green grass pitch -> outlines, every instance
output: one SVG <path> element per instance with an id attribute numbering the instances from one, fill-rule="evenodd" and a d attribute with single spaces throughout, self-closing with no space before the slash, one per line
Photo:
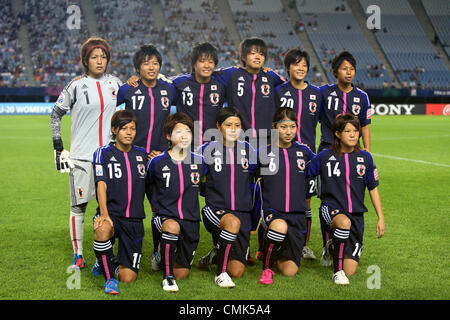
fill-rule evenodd
<path id="1" fill-rule="evenodd" d="M 72 260 L 72 248 L 69 237 L 68 220 L 69 204 L 68 175 L 57 172 L 54 167 L 49 116 L 0 116 L 0 173 L 0 300 L 93 300 L 149 300 L 162 299 L 211 300 L 256 300 L 365 299 L 450 299 L 450 253 L 449 249 L 450 211 L 450 118 L 435 116 L 374 116 L 371 127 L 372 149 L 380 178 L 380 189 L 386 224 L 386 235 L 380 240 L 375 236 L 376 216 L 367 194 L 366 203 L 369 210 L 365 218 L 364 248 L 357 274 L 350 277 L 350 286 L 338 287 L 332 283 L 332 269 L 320 266 L 318 261 L 302 261 L 298 274 L 291 279 L 275 273 L 273 286 L 264 286 L 257 283 L 261 272 L 261 262 L 247 268 L 244 277 L 235 280 L 236 288 L 229 290 L 220 289 L 213 284 L 214 273 L 201 271 L 193 267 L 189 278 L 178 282 L 181 291 L 175 294 L 164 293 L 161 287 L 162 274 L 151 271 L 150 262 L 152 245 L 150 219 L 145 219 L 144 253 L 137 283 L 120 284 L 121 294 L 117 296 L 108 296 L 102 291 L 103 277 L 95 278 L 89 273 L 95 258 L 92 248 L 93 235 L 91 218 L 95 212 L 96 201 L 90 203 L 86 214 L 84 252 L 88 266 L 78 274 L 66 272 Z M 318 215 L 319 199 L 312 198 L 313 222 L 309 245 L 320 258 L 321 239 Z M 211 245 L 211 238 L 202 225 L 200 242 L 196 254 L 196 259 L 206 253 Z M 66 116 L 63 120 L 63 141 L 69 146 L 70 118 Z M 256 251 L 256 235 L 252 235 L 251 253 Z M 374 270 L 379 271 L 379 282 L 374 282 Z M 151 216 L 147 203 L 147 217 Z"/>

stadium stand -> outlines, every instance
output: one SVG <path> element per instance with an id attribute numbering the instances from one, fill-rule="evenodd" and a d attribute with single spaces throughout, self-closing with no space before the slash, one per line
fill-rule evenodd
<path id="1" fill-rule="evenodd" d="M 318 55 L 323 67 L 326 71 L 329 82 L 336 82 L 332 72 L 330 62 L 333 57 L 341 51 L 346 50 L 353 54 L 357 62 L 357 68 L 355 78 L 356 83 L 359 87 L 382 88 L 384 84 L 391 85 L 392 80 L 386 71 L 386 67 L 381 62 L 365 37 L 358 23 L 354 17 L 351 10 L 345 1 L 339 0 L 332 1 L 326 0 L 310 1 L 296 0 L 297 9 L 304 20 L 305 28 Z"/>
<path id="2" fill-rule="evenodd" d="M 450 5 L 449 1 L 445 0 L 422 0 L 422 3 L 431 22 L 435 31 L 435 37 L 433 41 L 440 42 L 446 52 L 448 57 L 450 58 L 450 27 L 449 23 L 450 9 Z"/>
<path id="3" fill-rule="evenodd" d="M 183 73 L 190 72 L 190 54 L 193 46 L 198 43 L 209 42 L 215 46 L 219 52 L 219 61 L 218 66 L 223 68 L 237 64 L 237 51 L 229 35 L 216 6 L 214 0 L 189 0 L 185 1 L 175 0 L 162 0 L 167 27 L 168 34 L 175 46 L 178 59 Z"/>
<path id="4" fill-rule="evenodd" d="M 132 61 L 133 54 L 141 45 L 148 44 L 156 45 L 162 56 L 163 62 L 160 72 L 171 75 L 174 71 L 167 54 L 167 44 L 165 30 L 158 30 L 153 23 L 151 6 L 147 3 L 137 0 L 127 1 L 112 0 L 108 1 L 92 0 L 95 10 L 97 26 L 100 35 L 106 39 L 111 45 L 113 55 L 111 68 L 114 74 L 124 81 L 135 73 Z"/>
<path id="5" fill-rule="evenodd" d="M 0 14 L 2 18 L 0 21 L 0 32 L 2 36 L 0 39 L 0 56 L 1 60 L 0 65 L 0 87 L 19 87 L 28 86 L 26 76 L 22 49 L 19 42 L 18 35 L 18 31 L 20 24 L 26 22 L 24 15 L 18 16 L 14 16 L 12 9 L 11 3 L 2 3 L 0 7 Z"/>
<path id="6" fill-rule="evenodd" d="M 450 81 L 450 73 L 436 51 L 417 20 L 417 19 L 407 0 L 389 1 L 391 0 L 380 0 L 376 2 L 380 7 L 382 14 L 382 30 L 378 30 L 375 34 L 377 39 L 393 68 L 395 73 L 403 87 L 422 88 L 430 88 L 443 89 L 447 87 Z M 366 7 L 371 4 L 371 0 L 360 0 L 361 6 Z"/>
<path id="7" fill-rule="evenodd" d="M 37 86 L 61 86 L 73 77 L 82 73 L 82 68 L 79 62 L 79 49 L 82 43 L 88 36 L 88 32 L 82 14 L 81 17 L 80 29 L 67 29 L 66 20 L 68 16 L 66 13 L 67 7 L 72 4 L 80 5 L 79 1 L 59 0 L 40 1 L 34 0 L 24 0 L 25 14 L 27 18 L 27 29 L 31 52 L 31 56 L 34 72 L 34 79 Z"/>
<path id="8" fill-rule="evenodd" d="M 98 30 L 98 35 L 107 39 L 112 46 L 113 56 L 109 71 L 124 80 L 134 73 L 131 56 L 141 44 L 154 43 L 163 55 L 162 74 L 175 75 L 174 63 L 182 67 L 182 72 L 190 72 L 190 52 L 194 44 L 206 41 L 213 43 L 219 50 L 219 67 L 238 65 L 238 41 L 250 36 L 262 37 L 269 46 L 269 56 L 265 65 L 286 76 L 282 61 L 284 53 L 291 47 L 303 47 L 300 38 L 306 35 L 328 78 L 322 79 L 313 64 L 307 80 L 314 84 L 336 81 L 331 72 L 330 59 L 344 49 L 354 54 L 358 63 L 355 81 L 360 87 L 377 89 L 389 86 L 394 80 L 384 68 L 391 68 L 403 88 L 420 88 L 440 90 L 450 89 L 450 72 L 446 65 L 450 56 L 450 2 L 446 0 L 417 0 L 424 8 L 429 21 L 424 32 L 423 19 L 416 18 L 417 8 L 407 0 L 376 0 L 382 14 L 382 29 L 374 31 L 371 45 L 366 38 L 367 32 L 356 18 L 349 4 L 359 3 L 363 9 L 374 2 L 370 0 L 252 0 L 226 0 L 231 12 L 224 17 L 215 0 L 134 0 L 125 2 L 117 0 L 104 1 L 94 0 L 88 2 L 81 0 L 20 0 L 22 13 L 16 15 L 17 7 L 12 0 L 2 0 L 0 8 L 1 15 L 0 28 L 2 34 L 0 52 L 1 63 L 0 76 L 0 87 L 28 87 L 32 85 L 43 87 L 63 86 L 67 81 L 83 72 L 79 59 L 80 44 L 89 37 L 92 30 Z M 74 4 L 84 9 L 87 2 L 92 10 L 93 21 L 82 14 L 79 29 L 69 29 L 66 24 L 68 6 Z M 155 3 L 161 3 L 165 28 L 157 28 L 153 17 L 160 12 L 152 11 Z M 283 5 L 290 4 L 299 14 L 301 21 L 290 21 Z M 21 46 L 22 37 L 28 38 L 30 53 L 25 54 Z M 384 66 L 379 60 L 380 50 L 383 58 L 387 58 L 388 66 Z M 443 49 L 444 57 L 434 48 L 437 43 Z M 26 70 L 24 61 L 31 61 L 32 70 Z M 34 83 L 29 83 L 27 71 L 33 76 Z M 176 59 L 171 64 L 168 48 Z M 19 28 L 22 24 L 27 31 L 22 30 L 19 37 Z M 429 24 L 436 34 L 432 39 Z M 377 52 L 372 48 L 375 38 Z M 305 32 L 299 37 L 295 31 Z M 97 28 L 91 28 L 94 22 Z"/>

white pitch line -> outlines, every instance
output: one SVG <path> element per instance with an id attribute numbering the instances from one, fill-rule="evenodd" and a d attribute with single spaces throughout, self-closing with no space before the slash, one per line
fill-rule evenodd
<path id="1" fill-rule="evenodd" d="M 372 155 L 382 157 L 391 159 L 407 161 L 414 162 L 431 165 L 437 166 L 446 167 L 450 168 L 450 165 L 448 164 L 437 163 L 414 159 L 405 158 L 393 156 L 386 155 L 375 153 L 371 153 Z"/>

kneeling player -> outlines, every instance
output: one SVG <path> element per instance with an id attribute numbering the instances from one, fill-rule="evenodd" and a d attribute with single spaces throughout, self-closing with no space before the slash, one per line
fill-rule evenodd
<path id="1" fill-rule="evenodd" d="M 132 282 L 136 280 L 142 253 L 142 242 L 144 235 L 144 228 L 143 221 L 145 217 L 144 204 L 146 167 L 147 155 L 144 149 L 132 145 L 136 132 L 136 119 L 134 113 L 128 110 L 121 110 L 114 114 L 111 121 L 111 130 L 115 141 L 98 149 L 94 154 L 94 172 L 98 205 L 97 212 L 93 220 L 95 236 L 93 245 L 96 257 L 106 281 L 104 288 L 106 294 L 119 294 L 117 277 L 121 282 Z M 115 238 L 119 239 L 117 257 L 114 256 L 113 245 Z"/>
<path id="2" fill-rule="evenodd" d="M 228 107 L 220 110 L 217 115 L 216 125 L 222 136 L 218 139 L 202 146 L 202 150 L 207 169 L 205 191 L 205 206 L 202 210 L 203 221 L 206 228 L 212 235 L 215 248 L 210 253 L 215 252 L 217 265 L 215 282 L 219 287 L 230 288 L 236 286 L 230 277 L 242 277 L 246 267 L 249 249 L 250 234 L 253 204 L 252 205 L 251 185 L 256 164 L 256 151 L 246 142 L 238 140 L 242 126 L 242 120 L 240 112 L 235 107 Z"/>
<path id="3" fill-rule="evenodd" d="M 306 178 L 306 164 L 313 158 L 314 154 L 309 147 L 294 140 L 297 133 L 297 115 L 291 108 L 282 107 L 276 110 L 273 120 L 273 128 L 278 130 L 279 137 L 278 146 L 269 146 L 267 150 L 261 150 L 259 154 L 259 171 L 261 179 L 263 214 L 260 225 L 264 228 L 264 236 L 262 245 L 263 259 L 263 271 L 259 281 L 263 284 L 272 284 L 274 260 L 278 259 L 277 267 L 283 275 L 294 276 L 298 270 L 307 231 L 307 222 L 305 214 L 307 207 L 306 198 L 308 186 Z M 267 159 L 263 157 L 261 151 L 265 152 Z"/>
<path id="4" fill-rule="evenodd" d="M 365 188 L 369 190 L 370 197 L 378 218 L 376 229 L 379 238 L 383 236 L 385 229 L 384 216 L 382 211 L 381 202 L 377 187 L 379 183 L 377 170 L 370 153 L 361 149 L 358 143 L 360 128 L 359 120 L 352 114 L 348 113 L 338 115 L 333 122 L 332 129 L 334 136 L 334 142 L 330 149 L 323 150 L 313 159 L 307 171 L 307 175 L 311 177 L 319 175 L 322 183 L 320 196 L 321 200 L 320 215 L 321 223 L 327 226 L 328 231 L 333 236 L 327 243 L 326 248 L 330 250 L 333 258 L 334 271 L 333 280 L 335 284 L 348 285 L 349 281 L 346 275 L 351 275 L 356 272 L 363 244 L 364 218 L 363 214 L 367 209 L 364 204 Z"/>
<path id="5" fill-rule="evenodd" d="M 189 275 L 191 266 L 200 236 L 200 212 L 198 198 L 200 181 L 204 168 L 201 155 L 194 154 L 190 151 L 192 142 L 193 122 L 186 114 L 180 112 L 169 115 L 163 127 L 164 134 L 168 141 L 170 146 L 168 150 L 151 159 L 148 165 L 148 173 L 147 180 L 150 185 L 150 198 L 155 210 L 152 222 L 152 229 L 158 231 L 153 235 L 159 239 L 163 276 L 163 290 L 173 292 L 179 291 L 175 279 L 184 279 Z"/>

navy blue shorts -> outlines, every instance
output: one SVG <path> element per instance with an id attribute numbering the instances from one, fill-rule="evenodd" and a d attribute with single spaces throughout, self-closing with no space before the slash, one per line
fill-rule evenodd
<path id="1" fill-rule="evenodd" d="M 355 261 L 359 262 L 363 245 L 364 221 L 364 213 L 348 213 L 342 212 L 336 209 L 331 207 L 327 203 L 322 203 L 320 207 L 320 218 L 323 223 L 327 225 L 328 231 L 332 235 L 332 222 L 333 218 L 339 214 L 344 214 L 349 218 L 351 222 L 350 235 L 347 241 L 346 245 L 345 254 Z"/>
<path id="2" fill-rule="evenodd" d="M 142 247 L 144 235 L 144 228 L 143 219 L 132 219 L 113 216 L 115 215 L 110 215 L 111 220 L 113 221 L 114 233 L 112 243 L 116 237 L 118 240 L 118 248 L 116 257 L 119 264 L 124 266 L 138 273 L 140 262 L 142 255 Z M 97 213 L 93 218 L 93 223 L 100 214 L 101 213 Z"/>
<path id="3" fill-rule="evenodd" d="M 283 257 L 294 262 L 299 268 L 307 230 L 307 221 L 304 212 L 290 213 L 284 213 L 269 209 L 263 209 L 263 219 L 261 219 L 261 225 L 266 233 L 271 222 L 276 219 L 281 219 L 285 221 L 288 227 L 286 237 L 277 255 L 280 259 Z"/>
<path id="4" fill-rule="evenodd" d="M 206 206 L 202 208 L 202 221 L 207 231 L 211 233 L 214 240 L 214 245 L 217 245 L 217 240 L 221 231 L 220 226 L 220 220 L 225 214 L 230 213 L 237 217 L 240 221 L 240 229 L 236 240 L 231 248 L 230 257 L 241 262 L 245 265 L 247 264 L 247 259 L 249 254 L 250 234 L 252 226 L 252 214 L 248 212 L 243 212 L 228 210 L 228 211 L 216 209 L 210 206 Z"/>
<path id="5" fill-rule="evenodd" d="M 160 243 L 162 234 L 161 228 L 164 221 L 168 219 L 175 220 L 180 226 L 180 233 L 178 237 L 177 247 L 175 257 L 175 262 L 182 267 L 190 269 L 193 262 L 195 253 L 199 242 L 200 236 L 200 221 L 196 221 L 182 220 L 176 218 L 156 215 L 152 219 L 152 229 L 157 233 L 152 236 L 158 237 Z"/>

